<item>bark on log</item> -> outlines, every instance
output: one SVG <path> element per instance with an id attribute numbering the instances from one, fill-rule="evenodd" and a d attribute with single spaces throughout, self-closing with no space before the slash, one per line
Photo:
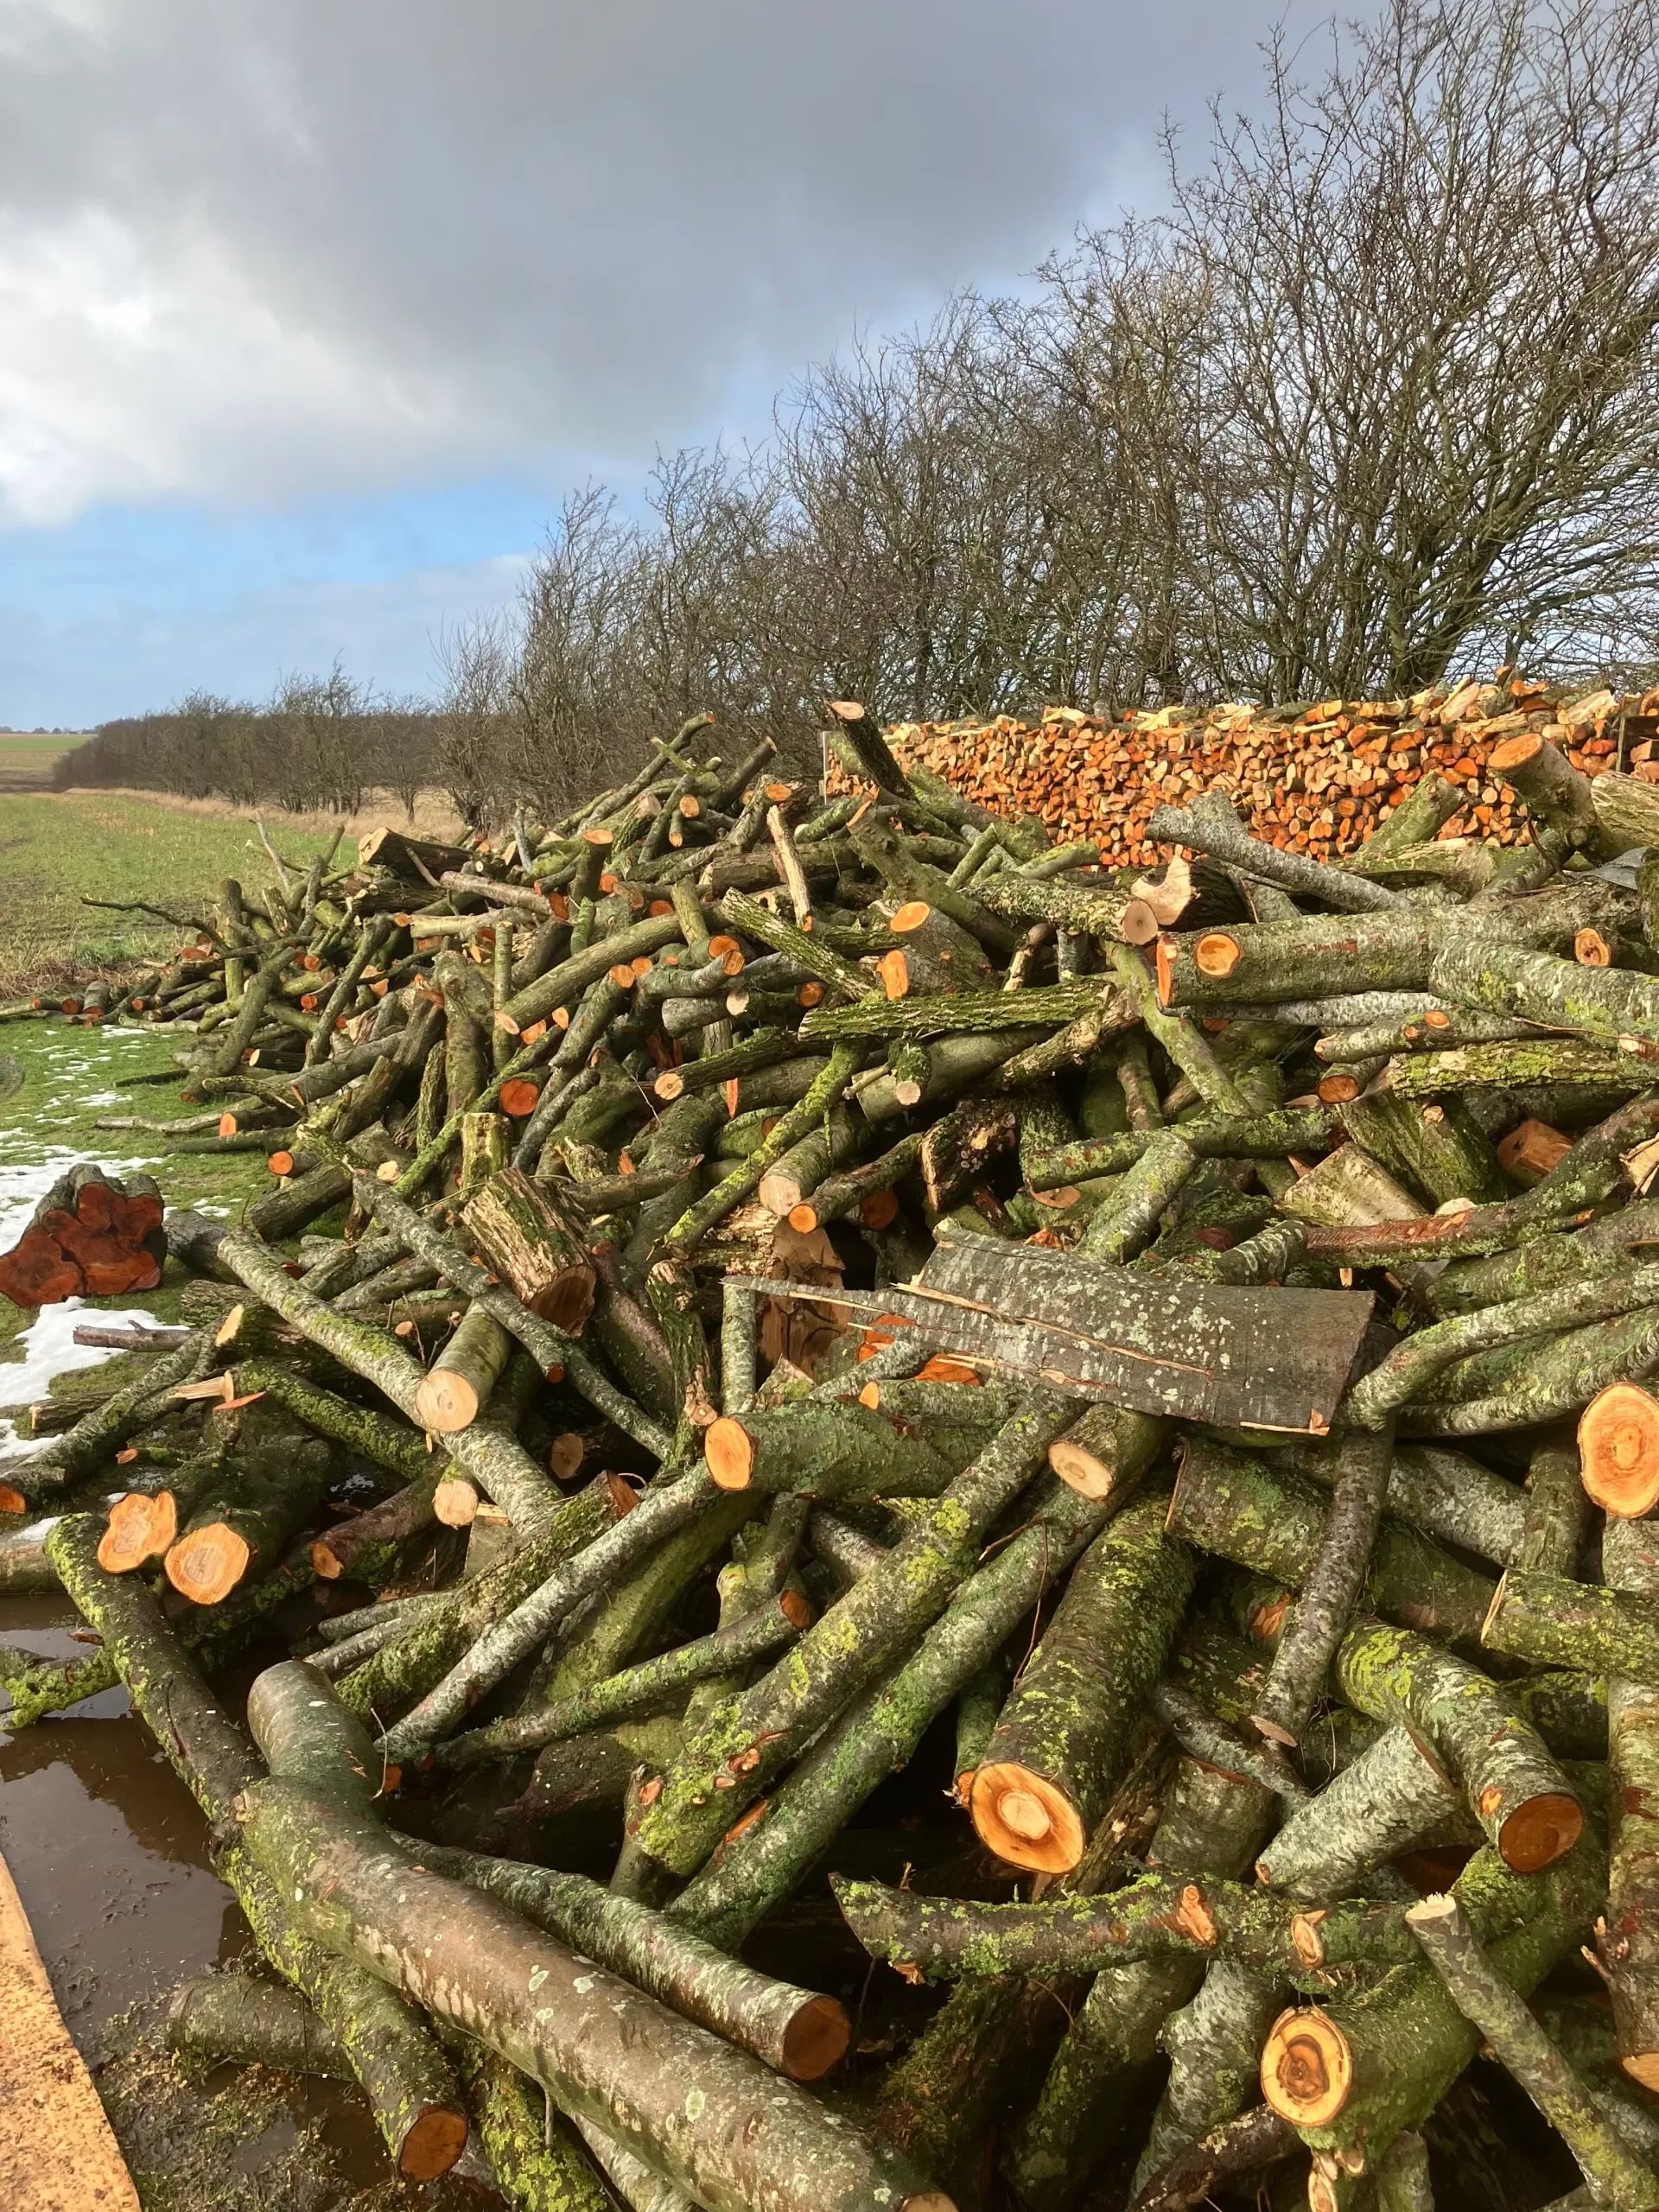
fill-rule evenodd
<path id="1" fill-rule="evenodd" d="M 564 1221 L 548 1188 L 513 1166 L 493 1177 L 472 1196 L 461 1213 L 461 1227 L 467 1244 L 509 1284 L 524 1306 L 569 1334 L 579 1335 L 593 1307 L 595 1280 L 593 1264 L 582 1241 Z"/>
<path id="2" fill-rule="evenodd" d="M 1585 2175 L 1593 2199 L 1624 2212 L 1651 2212 L 1659 2200 L 1659 2179 L 1638 2159 L 1531 2014 L 1522 1997 L 1481 1949 L 1462 1904 L 1455 1896 L 1434 1895 L 1408 1910 L 1406 1920 L 1453 2001 L 1566 2142 Z"/>
<path id="3" fill-rule="evenodd" d="M 772 1777 L 816 1729 L 868 1687 L 939 1614 L 971 1567 L 987 1528 L 1024 1488 L 1071 1413 L 1053 1394 L 1044 1392 L 1003 1428 L 977 1459 L 921 1516 L 884 1565 L 854 1586 L 809 1630 L 783 1662 L 699 1731 L 673 1764 L 637 1831 L 640 1849 L 683 1877 L 696 1872 L 731 1822 L 762 1794 Z"/>
<path id="4" fill-rule="evenodd" d="M 1128 1763 L 1132 1726 L 1170 1647 L 1190 1594 L 1194 1570 L 1191 1555 L 1164 1537 L 1165 1500 L 1154 1496 L 1127 1508 L 1073 1568 L 1065 1596 L 1007 1703 L 973 1780 L 969 1808 L 976 1832 L 990 1851 L 1014 1865 L 1050 1873 L 1067 1872 L 1080 1861 L 1088 1835 Z"/>
<path id="5" fill-rule="evenodd" d="M 1659 1691 L 1631 1680 L 1622 1663 L 1608 1684 L 1608 1757 L 1612 1788 L 1607 1907 L 1596 1929 L 1597 1955 L 1611 1996 L 1621 2065 L 1630 2076 L 1649 2090 L 1659 2087 Z M 1603 1538 L 1603 1573 L 1615 1590 L 1651 1602 L 1659 1593 L 1659 1567 L 1651 1522 L 1610 1520 Z"/>
<path id="6" fill-rule="evenodd" d="M 428 2031 L 413 2010 L 359 1969 L 308 1942 L 295 1925 L 293 1914 L 230 1830 L 231 1808 L 239 1792 L 258 1778 L 260 1767 L 245 1735 L 226 1719 L 168 1629 L 150 1594 L 134 1577 L 108 1578 L 96 1566 L 97 1523 L 91 1516 L 71 1516 L 56 1523 L 49 1541 L 52 1555 L 81 1615 L 99 1630 L 137 1707 L 219 1836 L 216 1860 L 269 1959 L 308 1998 L 340 2042 L 402 2175 L 415 2181 L 435 2178 L 455 2162 L 466 2143 L 467 2119 L 452 2074 Z"/>
<path id="7" fill-rule="evenodd" d="M 442 2018 L 452 2020 L 549 2088 L 563 2109 L 598 2123 L 648 2165 L 718 2212 L 785 2212 L 807 2202 L 826 2212 L 863 2212 L 870 2203 L 890 2203 L 900 2212 L 948 2212 L 950 2200 L 751 2058 L 690 2024 L 483 1897 L 413 1866 L 372 1819 L 320 1804 L 292 1783 L 273 1778 L 244 1790 L 238 1804 L 250 1851 L 291 1898 L 294 1916 L 318 1938 Z"/>
<path id="8" fill-rule="evenodd" d="M 1352 1630 L 1338 1651 L 1337 1683 L 1344 1699 L 1380 1721 L 1413 1724 L 1427 1738 L 1458 1778 L 1482 1829 L 1509 1866 L 1522 1873 L 1536 1873 L 1571 1850 L 1584 1828 L 1584 1810 L 1568 1779 L 1499 1686 L 1470 1665 L 1408 1630 L 1370 1624 Z"/>

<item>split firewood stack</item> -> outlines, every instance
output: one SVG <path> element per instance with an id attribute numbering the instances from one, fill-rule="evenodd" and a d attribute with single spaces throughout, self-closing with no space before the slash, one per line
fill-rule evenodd
<path id="1" fill-rule="evenodd" d="M 480 2151 L 518 2205 L 1141 2211 L 1204 2202 L 1486 2206 L 1541 2199 L 1659 2208 L 1659 865 L 1643 849 L 1642 779 L 1591 779 L 1541 729 L 1506 741 L 1527 836 L 1511 845 L 1443 836 L 1465 795 L 1427 776 L 1340 867 L 1254 838 L 1224 788 L 1150 816 L 1160 867 L 1117 870 L 965 798 L 843 702 L 830 736 L 849 791 L 825 801 L 694 722 L 639 777 L 567 819 L 448 851 L 391 838 L 251 907 L 229 886 L 200 944 L 143 996 L 179 1027 L 182 1117 L 145 1123 L 162 1145 L 257 1144 L 274 1178 L 238 1222 L 167 1217 L 181 1314 L 67 1425 L 1 1467 L 0 1589 L 66 1588 L 99 1641 L 68 1667 L 3 1656 L 19 1722 L 121 1681 L 197 1800 L 273 1976 L 188 1986 L 171 2017 L 178 2049 L 355 2080 L 404 2176 L 430 2178 Z M 1533 2194 L 1503 2193 L 1518 2139 Z"/>
<path id="2" fill-rule="evenodd" d="M 1472 679 L 1393 700 L 1324 701 L 1266 710 L 1244 703 L 1133 711 L 1118 717 L 1055 708 L 1029 725 L 1016 719 L 903 724 L 889 734 L 898 757 L 944 776 L 963 794 L 995 809 L 1039 817 L 1058 842 L 1089 837 L 1109 865 L 1153 864 L 1159 854 L 1151 814 L 1223 783 L 1236 794 L 1241 815 L 1262 841 L 1334 861 L 1354 853 L 1424 778 L 1445 779 L 1463 795 L 1452 830 L 1510 844 L 1526 836 L 1524 794 L 1508 779 L 1499 749 L 1541 734 L 1592 780 L 1609 772 L 1642 782 L 1659 777 L 1659 691 L 1616 693 L 1603 686 L 1560 685 L 1506 674 L 1489 683 Z"/>

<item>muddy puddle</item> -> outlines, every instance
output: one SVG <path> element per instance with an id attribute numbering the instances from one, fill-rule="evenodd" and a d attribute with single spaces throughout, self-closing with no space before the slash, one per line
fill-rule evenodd
<path id="1" fill-rule="evenodd" d="M 118 1688 L 13 1734 L 0 1690 L 0 1840 L 69 2031 L 89 2062 L 148 2212 L 382 2212 L 416 2206 L 479 2212 L 502 2201 L 474 2180 L 416 2188 L 399 2184 L 363 2107 L 345 2089 L 247 2070 L 186 2071 L 162 2049 L 160 2020 L 180 1981 L 208 1970 L 254 1967 L 257 1952 L 232 1894 L 211 1870 L 203 1818 Z M 156 1174 L 169 1203 L 229 1217 L 267 1183 L 257 1156 L 219 1160 L 168 1154 L 153 1135 L 94 1128 L 102 1115 L 162 1118 L 184 1113 L 174 1083 L 134 1085 L 120 1080 L 171 1069 L 177 1039 L 34 1021 L 0 1027 L 0 1054 L 22 1070 L 21 1084 L 0 1084 L 0 1249 L 14 1242 L 51 1183 L 78 1160 Z M 30 1316 L 0 1300 L 0 1408 L 21 1408 L 47 1394 L 53 1379 L 112 1357 L 72 1343 L 78 1321 L 174 1319 L 176 1291 L 169 1283 L 151 1298 L 69 1301 Z M 73 1607 L 62 1598 L 0 1598 L 0 1642 L 63 1660 L 84 1652 Z M 12 1419 L 0 1413 L 0 1454 L 30 1447 Z"/>

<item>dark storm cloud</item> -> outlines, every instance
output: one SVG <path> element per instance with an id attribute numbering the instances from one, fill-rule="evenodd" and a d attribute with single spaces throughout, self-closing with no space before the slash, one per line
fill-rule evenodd
<path id="1" fill-rule="evenodd" d="M 0 29 L 0 512 L 41 522 L 105 498 L 276 499 L 577 455 L 626 466 L 728 416 L 862 320 L 910 316 L 957 282 L 1006 280 L 1128 193 L 1156 189 L 1154 131 L 1162 108 L 1195 116 L 1211 87 L 1249 92 L 1254 43 L 1277 11 L 1254 0 L 10 0 Z"/>

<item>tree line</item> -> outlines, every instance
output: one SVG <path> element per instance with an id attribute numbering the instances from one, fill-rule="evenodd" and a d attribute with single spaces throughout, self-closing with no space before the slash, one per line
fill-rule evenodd
<path id="1" fill-rule="evenodd" d="M 1482 664 L 1650 673 L 1659 652 L 1659 80 L 1651 0 L 1389 0 L 1372 22 L 1265 48 L 1262 98 L 1244 118 L 1216 110 L 1197 156 L 1168 136 L 1165 211 L 1077 236 L 1018 298 L 962 291 L 923 329 L 855 340 L 779 395 L 770 437 L 754 449 L 687 448 L 659 461 L 641 512 L 592 486 L 566 499 L 510 617 L 479 619 L 444 639 L 433 698 L 397 707 L 365 699 L 340 677 L 290 686 L 264 710 L 202 699 L 105 728 L 64 764 L 75 780 L 159 783 L 315 806 L 376 785 L 440 782 L 475 820 L 524 800 L 551 810 L 642 757 L 649 741 L 706 706 L 742 741 L 764 732 L 804 765 L 828 696 L 857 696 L 884 718 L 945 718 L 1064 704 L 1111 711 L 1185 699 L 1394 696 Z"/>

